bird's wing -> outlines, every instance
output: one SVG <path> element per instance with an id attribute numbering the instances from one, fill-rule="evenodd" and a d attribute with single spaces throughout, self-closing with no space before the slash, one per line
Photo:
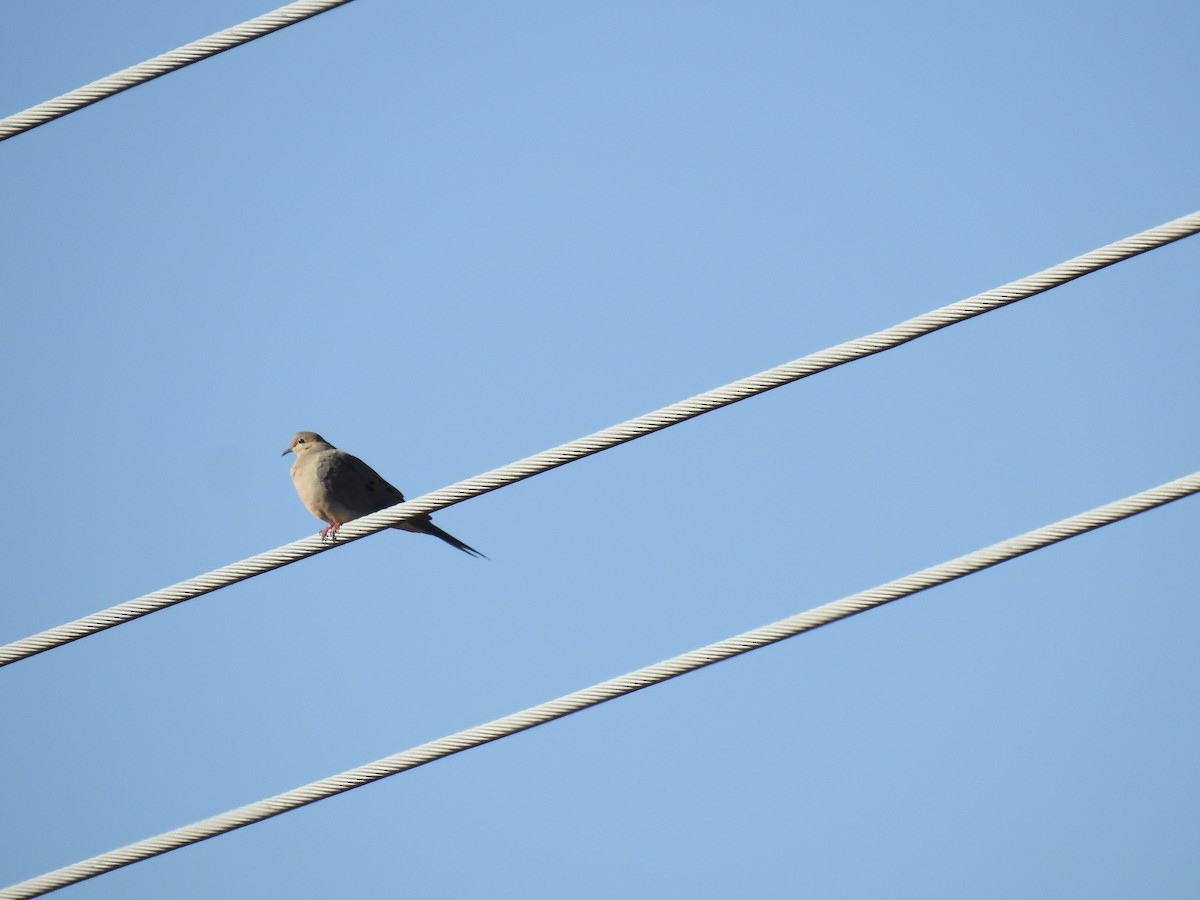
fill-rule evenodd
<path id="1" fill-rule="evenodd" d="M 330 497 L 340 506 L 357 517 L 404 502 L 404 495 L 360 459 L 339 450 L 322 454 L 318 462 L 318 477 L 324 485 Z"/>

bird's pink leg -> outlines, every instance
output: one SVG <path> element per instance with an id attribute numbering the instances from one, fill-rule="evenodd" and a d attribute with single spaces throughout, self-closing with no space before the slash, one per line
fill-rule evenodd
<path id="1" fill-rule="evenodd" d="M 320 532 L 320 536 L 323 543 L 327 541 L 336 542 L 336 534 L 342 523 L 338 522 L 329 522 Z"/>

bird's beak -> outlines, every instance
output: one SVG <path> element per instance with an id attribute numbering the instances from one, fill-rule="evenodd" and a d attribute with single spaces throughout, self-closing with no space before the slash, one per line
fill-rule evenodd
<path id="1" fill-rule="evenodd" d="M 290 447 L 284 451 L 283 452 L 280 456 L 285 456 L 289 453 L 293 452 L 292 448 Z"/>

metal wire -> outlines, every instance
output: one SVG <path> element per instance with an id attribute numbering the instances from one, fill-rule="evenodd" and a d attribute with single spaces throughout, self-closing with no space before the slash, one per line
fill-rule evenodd
<path id="1" fill-rule="evenodd" d="M 513 734 L 845 618 L 1143 512 L 1200 491 L 1200 471 L 1190 475 L 1029 532 L 879 586 L 649 666 L 495 720 L 245 806 L 105 853 L 0 890 L 0 900 L 24 900 L 272 817 Z"/>
<path id="2" fill-rule="evenodd" d="M 431 512 L 466 500 L 822 371 L 887 350 L 937 330 L 1037 294 L 1107 266 L 1200 231 L 1199 211 L 1092 251 L 1025 278 L 935 310 L 867 336 L 838 345 L 704 393 L 421 496 L 407 502 L 344 524 L 338 531 L 339 545 L 371 534 L 423 513 Z M 0 647 L 0 667 L 330 549 L 313 536 L 238 562 Z"/>
<path id="3" fill-rule="evenodd" d="M 299 0 L 233 27 L 221 31 L 135 65 L 0 120 L 0 142 L 126 90 L 347 3 L 352 0 Z"/>

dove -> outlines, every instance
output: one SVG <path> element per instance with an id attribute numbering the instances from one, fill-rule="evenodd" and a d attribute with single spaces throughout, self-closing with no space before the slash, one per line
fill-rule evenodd
<path id="1" fill-rule="evenodd" d="M 283 454 L 293 453 L 297 456 L 291 467 L 291 476 L 300 499 L 313 515 L 327 524 L 320 533 L 322 540 L 335 540 L 338 529 L 346 522 L 403 502 L 404 495 L 360 459 L 335 447 L 318 434 L 306 431 L 297 433 Z M 392 526 L 398 529 L 431 535 L 472 556 L 486 558 L 483 554 L 433 524 L 429 515 L 425 514 Z"/>

